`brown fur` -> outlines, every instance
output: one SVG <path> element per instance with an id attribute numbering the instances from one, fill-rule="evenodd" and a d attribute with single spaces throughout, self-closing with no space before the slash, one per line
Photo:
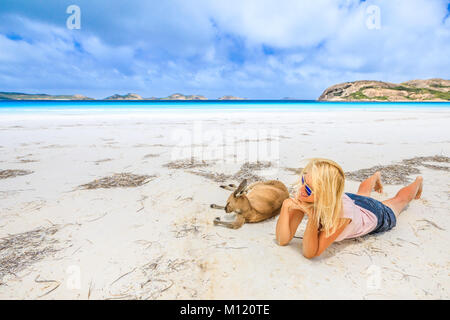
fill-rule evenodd
<path id="1" fill-rule="evenodd" d="M 214 221 L 214 225 L 223 225 L 230 228 L 236 229 L 241 227 L 245 222 L 254 223 L 262 221 L 273 217 L 279 214 L 283 201 L 289 197 L 289 192 L 285 185 L 281 182 L 277 180 L 262 181 L 256 182 L 247 187 L 246 186 L 248 180 L 244 179 L 236 190 L 234 185 L 220 186 L 227 190 L 234 190 L 228 199 L 225 207 L 212 204 L 211 208 L 224 209 L 226 213 L 236 213 L 236 220 L 231 222 L 222 221 L 218 216 Z"/>

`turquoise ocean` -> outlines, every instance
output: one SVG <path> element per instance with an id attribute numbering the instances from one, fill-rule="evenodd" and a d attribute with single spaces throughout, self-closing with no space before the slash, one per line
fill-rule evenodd
<path id="1" fill-rule="evenodd" d="M 437 110 L 450 109 L 450 102 L 325 102 L 310 100 L 239 100 L 217 101 L 213 100 L 163 101 L 148 100 L 134 101 L 106 101 L 102 100 L 86 101 L 55 101 L 57 100 L 45 101 L 39 100 L 29 101 L 5 100 L 0 102 L 0 116 L 14 114 L 40 114 L 44 113 L 61 114 L 88 114 L 92 113 L 99 114 L 121 114 L 152 111 L 157 112 L 165 111 L 176 112 L 202 111 L 203 112 L 226 111 L 240 111 L 253 112 L 264 111 L 268 112 L 273 111 L 279 112 L 290 111 L 333 111 L 353 109 L 358 110 L 371 110 L 375 109 L 388 110 L 403 110 L 420 109 Z"/>

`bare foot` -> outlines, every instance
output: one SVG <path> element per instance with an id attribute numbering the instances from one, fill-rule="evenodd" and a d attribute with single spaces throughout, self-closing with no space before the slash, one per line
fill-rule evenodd
<path id="1" fill-rule="evenodd" d="M 376 176 L 376 180 L 374 188 L 375 191 L 381 194 L 382 192 L 383 194 L 383 186 L 381 180 L 381 174 L 378 170 L 375 174 L 374 172 L 374 176 Z"/>
<path id="2" fill-rule="evenodd" d="M 421 196 L 423 188 L 423 178 L 422 176 L 418 176 L 416 179 L 416 181 L 419 181 L 419 187 L 415 197 L 415 199 L 419 199 Z"/>

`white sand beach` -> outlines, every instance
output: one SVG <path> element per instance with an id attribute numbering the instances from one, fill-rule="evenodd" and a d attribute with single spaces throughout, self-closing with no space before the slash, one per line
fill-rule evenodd
<path id="1" fill-rule="evenodd" d="M 73 112 L 26 115 L 1 115 L 0 120 L 0 170 L 17 170 L 0 180 L 0 299 L 450 299 L 450 162 L 437 160 L 450 156 L 450 113 L 447 108 L 413 109 L 363 109 L 331 111 L 285 111 L 281 112 L 203 111 L 138 112 L 109 114 L 100 112 L 85 114 Z M 210 208 L 211 203 L 224 205 L 230 192 L 220 188 L 219 184 L 240 183 L 234 177 L 253 174 L 266 179 L 278 179 L 292 189 L 299 177 L 293 170 L 300 168 L 310 157 L 325 157 L 335 160 L 349 173 L 378 166 L 387 166 L 383 194 L 372 193 L 374 199 L 383 200 L 391 197 L 408 182 L 393 184 L 398 176 L 413 181 L 419 174 L 425 178 L 422 199 L 413 201 L 399 217 L 395 228 L 385 233 L 334 243 L 320 257 L 309 260 L 301 254 L 301 238 L 296 238 L 286 247 L 279 246 L 275 240 L 276 218 L 235 230 L 213 225 L 213 219 L 226 213 Z M 137 187 L 85 188 L 78 187 L 118 173 L 145 175 L 145 183 Z M 272 161 L 269 167 L 238 173 L 245 162 L 258 161 Z M 356 193 L 360 181 L 347 179 L 345 191 Z M 195 163 L 178 161 L 193 150 Z M 297 237 L 301 237 L 306 225 L 304 220 L 297 231 Z M 399 170 L 413 172 L 403 176 Z M 255 158 L 255 149 L 263 156 Z"/>

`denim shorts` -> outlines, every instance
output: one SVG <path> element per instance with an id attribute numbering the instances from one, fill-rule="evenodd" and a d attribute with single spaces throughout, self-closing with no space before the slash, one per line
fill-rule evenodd
<path id="1" fill-rule="evenodd" d="M 374 230 L 369 233 L 370 234 L 378 233 L 387 231 L 393 228 L 396 224 L 396 217 L 392 209 L 385 205 L 381 202 L 375 199 L 368 197 L 350 193 L 346 193 L 354 202 L 357 205 L 372 212 L 376 216 L 377 220 L 377 225 Z"/>

